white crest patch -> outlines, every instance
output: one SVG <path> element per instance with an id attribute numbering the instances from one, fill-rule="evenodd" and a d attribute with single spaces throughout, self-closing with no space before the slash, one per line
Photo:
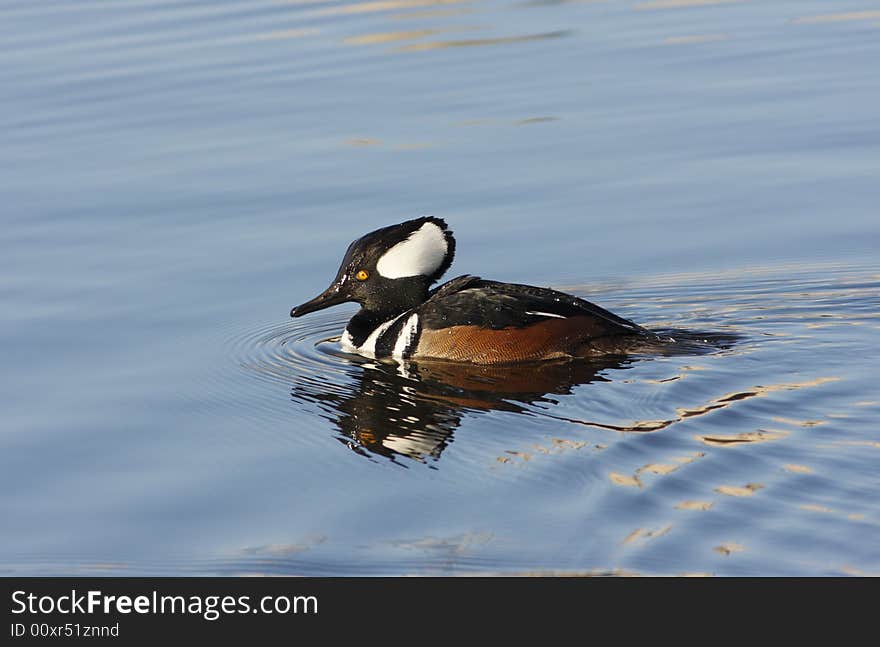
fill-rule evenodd
<path id="1" fill-rule="evenodd" d="M 425 223 L 406 239 L 395 245 L 382 255 L 377 264 L 377 270 L 383 277 L 392 279 L 413 276 L 428 276 L 434 273 L 442 264 L 448 251 L 448 245 L 443 230 L 437 225 L 430 221 Z"/>

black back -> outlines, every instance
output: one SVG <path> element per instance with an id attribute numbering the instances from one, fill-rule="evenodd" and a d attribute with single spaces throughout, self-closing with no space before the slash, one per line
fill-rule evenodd
<path id="1" fill-rule="evenodd" d="M 460 325 L 473 325 L 493 329 L 522 328 L 556 316 L 567 317 L 590 317 L 600 323 L 607 334 L 630 334 L 647 333 L 645 329 L 590 302 L 575 296 L 547 288 L 485 280 L 474 276 L 464 275 L 451 280 L 432 291 L 428 299 L 418 310 L 424 328 L 437 329 Z M 533 313 L 546 313 L 551 316 L 543 316 Z"/>

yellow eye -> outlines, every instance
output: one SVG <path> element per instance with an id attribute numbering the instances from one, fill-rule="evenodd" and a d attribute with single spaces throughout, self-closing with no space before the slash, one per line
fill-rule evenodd
<path id="1" fill-rule="evenodd" d="M 356 273 L 355 278 L 360 281 L 365 281 L 369 277 L 369 273 L 365 270 L 361 270 Z"/>

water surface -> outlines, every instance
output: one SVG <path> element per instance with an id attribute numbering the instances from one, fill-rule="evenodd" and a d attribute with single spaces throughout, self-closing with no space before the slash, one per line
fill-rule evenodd
<path id="1" fill-rule="evenodd" d="M 3 423 L 0 433 L 0 570 L 8 574 L 437 574 L 526 573 L 781 575 L 880 574 L 880 398 L 877 394 L 880 288 L 878 193 L 880 6 L 842 0 L 760 2 L 521 2 L 406 0 L 383 2 L 83 2 L 0 3 L 3 226 L 0 230 L 0 345 Z M 452 272 L 567 289 L 651 328 L 705 333 L 712 344 L 692 353 L 643 354 L 597 362 L 511 369 L 379 364 L 342 354 L 333 340 L 352 313 L 350 305 L 291 321 L 288 309 L 325 288 L 349 242 L 367 231 L 425 213 L 445 217 L 459 240 Z"/>

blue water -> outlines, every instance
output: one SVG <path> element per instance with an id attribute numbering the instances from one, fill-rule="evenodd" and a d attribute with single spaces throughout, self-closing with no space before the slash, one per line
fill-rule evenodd
<path id="1" fill-rule="evenodd" d="M 0 571 L 9 574 L 365 574 L 604 573 L 754 575 L 880 574 L 880 353 L 880 133 L 876 116 L 880 98 L 880 7 L 847 0 L 756 2 L 531 2 L 407 0 L 380 2 L 82 2 L 0 2 L 0 189 L 4 197 L 0 235 L 0 493 Z M 648 327 L 706 331 L 736 339 L 701 355 L 643 356 L 595 366 L 545 368 L 541 375 L 376 365 L 343 355 L 334 340 L 353 311 L 348 305 L 291 321 L 287 312 L 327 286 L 348 243 L 368 231 L 425 213 L 445 217 L 459 241 L 451 277 L 462 273 L 567 289 Z"/>

